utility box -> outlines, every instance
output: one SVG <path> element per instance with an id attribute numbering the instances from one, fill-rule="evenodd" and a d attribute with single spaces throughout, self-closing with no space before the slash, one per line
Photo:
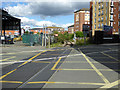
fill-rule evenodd
<path id="1" fill-rule="evenodd" d="M 103 39 L 104 31 L 95 31 L 94 42 L 96 44 L 102 44 L 103 43 Z"/>

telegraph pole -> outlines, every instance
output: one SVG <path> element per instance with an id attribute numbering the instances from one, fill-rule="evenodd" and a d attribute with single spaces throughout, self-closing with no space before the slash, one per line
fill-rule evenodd
<path id="1" fill-rule="evenodd" d="M 48 32 L 48 46 L 50 49 L 50 32 Z"/>
<path id="2" fill-rule="evenodd" d="M 45 25 L 45 48 L 46 46 L 46 23 Z"/>
<path id="3" fill-rule="evenodd" d="M 42 46 L 44 46 L 44 23 L 43 25 L 43 29 L 42 33 L 43 31 L 42 42 Z"/>

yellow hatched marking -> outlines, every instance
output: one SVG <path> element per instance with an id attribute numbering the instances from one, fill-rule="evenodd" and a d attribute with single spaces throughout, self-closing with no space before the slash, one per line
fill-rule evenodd
<path id="1" fill-rule="evenodd" d="M 0 79 L 2 79 L 12 73 L 18 69 L 15 69 L 11 71 L 4 75 L 0 77 Z"/>
<path id="2" fill-rule="evenodd" d="M 29 59 L 29 60 L 18 66 L 16 69 L 13 70 L 0 77 L 0 79 L 2 79 L 12 73 L 17 70 L 17 69 L 18 68 L 24 65 L 29 62 L 33 59 L 41 54 L 41 53 L 46 52 L 46 50 L 42 52 Z"/>
<path id="3" fill-rule="evenodd" d="M 30 60 L 26 61 L 22 64 L 17 67 L 20 67 L 31 61 L 33 61 L 31 60 L 35 58 L 44 52 L 46 52 L 46 50 L 42 52 L 29 59 Z"/>
<path id="4" fill-rule="evenodd" d="M 18 81 L 0 81 L 2 83 L 22 83 L 24 82 Z"/>
<path id="5" fill-rule="evenodd" d="M 104 86 L 103 86 L 98 89 L 96 90 L 102 90 L 104 89 L 99 89 L 102 88 L 111 88 L 120 84 L 120 79 L 116 81 L 109 84 L 107 84 Z"/>
<path id="6" fill-rule="evenodd" d="M 40 63 L 51 63 L 53 62 L 43 61 L 33 61 L 31 62 Z"/>
<path id="7" fill-rule="evenodd" d="M 101 51 L 102 54 L 111 58 L 117 61 L 119 61 L 119 60 L 109 55 L 102 52 Z"/>
<path id="8" fill-rule="evenodd" d="M 62 58 L 60 57 L 56 63 L 54 65 L 51 70 L 54 70 Z"/>
<path id="9" fill-rule="evenodd" d="M 81 52 L 81 53 L 87 61 L 91 66 L 97 73 L 103 80 L 106 84 L 109 84 L 110 83 L 105 77 L 94 65 L 95 64 L 91 64 L 93 63 L 86 57 L 86 55 Z"/>
<path id="10" fill-rule="evenodd" d="M 14 57 L 11 57 L 1 60 L 0 61 L 6 61 L 10 59 L 15 58 L 17 56 L 12 56 Z"/>
<path id="11" fill-rule="evenodd" d="M 73 71 L 71 70 L 76 71 L 78 70 L 83 71 L 94 71 L 94 69 L 64 69 L 66 68 L 62 69 L 61 68 L 57 69 L 53 69 L 56 70 L 69 70 Z M 120 70 L 115 69 L 111 70 L 113 69 L 97 69 L 100 71 L 120 71 Z"/>
<path id="12" fill-rule="evenodd" d="M 78 84 L 91 85 L 105 85 L 105 83 L 93 83 L 87 82 L 89 83 L 85 82 L 56 82 L 44 81 L 38 81 L 36 82 L 28 82 L 28 84 L 34 84 L 43 83 L 47 83 L 60 84 Z"/>

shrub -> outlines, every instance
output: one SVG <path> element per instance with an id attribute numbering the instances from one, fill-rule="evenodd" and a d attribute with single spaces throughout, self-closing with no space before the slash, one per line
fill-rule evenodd
<path id="1" fill-rule="evenodd" d="M 76 33 L 76 37 L 84 37 L 83 32 L 79 31 L 76 31 L 78 32 L 74 32 Z"/>
<path id="2" fill-rule="evenodd" d="M 87 37 L 85 42 L 84 38 L 80 39 L 77 39 L 76 41 L 76 45 L 89 45 L 90 43 L 90 39 L 88 38 Z"/>

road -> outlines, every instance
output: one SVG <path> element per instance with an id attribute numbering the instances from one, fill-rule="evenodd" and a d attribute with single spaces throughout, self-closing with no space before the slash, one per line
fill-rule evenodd
<path id="1" fill-rule="evenodd" d="M 119 65 L 120 63 L 118 55 L 119 50 L 118 49 L 118 45 L 116 44 L 106 44 L 102 45 L 93 45 L 74 47 L 62 47 L 50 49 L 38 50 L 37 48 L 33 50 L 34 49 L 23 51 L 23 50 L 19 52 L 23 52 L 21 53 L 18 52 L 10 54 L 6 53 L 2 54 L 3 58 L 1 61 L 3 62 L 2 71 L 2 76 L 0 77 L 2 84 L 2 86 L 3 90 L 7 88 L 8 89 L 9 88 L 14 89 L 12 88 L 18 89 L 20 88 L 25 89 L 29 88 L 28 89 L 32 88 L 32 90 L 34 89 L 47 88 L 77 88 L 81 89 L 85 88 L 90 89 L 88 88 L 93 88 L 93 90 L 101 88 L 113 88 L 117 90 L 118 90 L 120 81 L 119 76 L 120 72 Z M 19 60 L 16 59 L 19 58 Z M 11 62 L 13 63 L 8 63 Z"/>

